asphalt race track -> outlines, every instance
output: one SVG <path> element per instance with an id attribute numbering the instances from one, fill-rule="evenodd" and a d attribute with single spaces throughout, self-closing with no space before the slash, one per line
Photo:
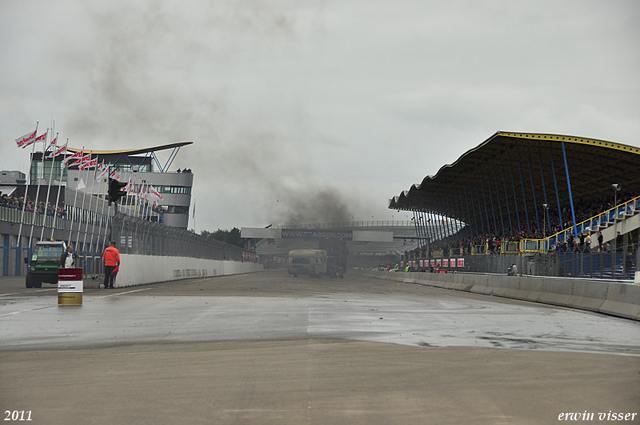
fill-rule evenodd
<path id="1" fill-rule="evenodd" d="M 559 422 L 560 415 L 594 414 L 592 422 L 612 422 L 620 413 L 624 423 L 640 423 L 640 378 L 640 323 L 592 313 L 364 277 L 350 272 L 344 279 L 291 277 L 279 270 L 246 275 L 187 280 L 111 290 L 85 290 L 83 306 L 58 306 L 55 286 L 27 290 L 20 278 L 0 278 L 0 406 L 8 423 L 15 411 L 35 424 L 246 424 L 457 424 L 542 424 Z"/>

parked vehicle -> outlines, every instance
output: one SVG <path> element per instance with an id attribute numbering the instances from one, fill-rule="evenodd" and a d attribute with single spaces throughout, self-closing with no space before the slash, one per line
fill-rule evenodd
<path id="1" fill-rule="evenodd" d="M 37 242 L 33 250 L 30 263 L 26 257 L 24 262 L 28 264 L 28 269 L 26 277 L 26 288 L 40 288 L 43 283 L 58 284 L 58 270 L 62 255 L 67 249 L 65 241 L 42 241 Z"/>

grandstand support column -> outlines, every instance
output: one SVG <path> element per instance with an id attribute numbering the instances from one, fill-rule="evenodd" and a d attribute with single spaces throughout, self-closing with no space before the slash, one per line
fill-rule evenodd
<path id="1" fill-rule="evenodd" d="M 428 222 L 432 223 L 431 224 L 429 228 L 430 234 L 430 239 L 432 242 L 437 240 L 437 234 L 435 224 L 435 220 L 434 222 L 432 211 L 427 211 Z"/>
<path id="2" fill-rule="evenodd" d="M 470 217 L 473 217 L 474 225 L 473 223 L 473 228 L 471 234 L 471 239 L 473 239 L 473 230 L 475 230 L 476 238 L 478 234 L 477 222 L 475 212 L 475 208 L 471 202 L 471 204 L 473 208 L 473 216 L 471 216 L 471 213 L 469 207 L 469 199 L 466 186 L 464 188 L 466 202 Z M 470 218 L 470 222 L 471 224 L 471 220 Z"/>
<path id="3" fill-rule="evenodd" d="M 450 205 L 449 204 L 449 193 L 447 193 L 443 200 L 444 206 L 446 208 L 448 219 L 447 219 L 449 231 L 449 235 L 453 236 L 455 234 L 455 230 L 453 220 L 453 216 L 455 215 L 451 209 Z"/>
<path id="4" fill-rule="evenodd" d="M 488 205 L 486 201 L 486 196 L 484 186 L 484 180 L 485 179 L 481 178 L 481 186 L 485 211 L 487 221 L 488 237 L 491 237 L 492 232 L 491 229 L 489 216 L 488 209 Z"/>
<path id="5" fill-rule="evenodd" d="M 523 196 L 523 200 L 524 208 L 528 234 L 530 235 L 532 234 L 530 224 L 528 213 L 528 208 L 526 199 L 526 195 L 524 185 L 523 175 L 522 172 L 521 161 L 519 160 L 518 162 L 520 178 L 522 192 Z"/>
<path id="6" fill-rule="evenodd" d="M 492 208 L 492 212 L 494 224 L 494 234 L 497 238 L 498 232 L 496 214 L 496 212 L 494 206 L 493 198 L 491 188 L 491 184 L 489 176 L 488 178 L 488 189 L 491 206 Z M 484 190 L 484 183 L 483 185 L 483 192 Z"/>
<path id="7" fill-rule="evenodd" d="M 567 181 L 567 184 L 569 196 L 571 210 L 573 223 L 573 229 L 574 237 L 578 236 L 577 235 L 577 224 L 576 220 L 573 200 L 570 179 L 570 175 L 568 167 L 567 159 L 564 140 L 562 140 L 561 144 L 562 148 L 564 163 Z"/>
<path id="8" fill-rule="evenodd" d="M 512 219 L 510 210 L 509 199 L 506 180 L 506 176 L 503 167 L 502 171 L 503 177 L 503 181 L 505 192 L 505 196 L 508 216 L 509 220 L 510 234 L 513 238 L 513 230 Z"/>
<path id="9" fill-rule="evenodd" d="M 464 239 L 468 238 L 468 234 L 467 221 L 464 213 L 464 209 L 462 208 L 461 203 L 460 196 L 456 194 L 455 198 L 455 202 L 456 208 L 460 217 L 460 219 L 464 224 Z"/>
<path id="10" fill-rule="evenodd" d="M 564 223 L 562 219 L 562 214 L 560 200 L 559 196 L 557 180 L 555 170 L 552 148 L 550 146 L 549 150 L 550 154 L 551 168 L 554 181 L 555 190 L 557 201 L 558 211 L 560 222 L 561 231 L 562 230 L 564 230 Z"/>
<path id="11" fill-rule="evenodd" d="M 499 209 L 501 223 L 502 229 L 502 240 L 506 234 L 505 230 L 504 221 L 504 215 L 502 211 L 501 203 L 500 198 L 500 192 L 498 184 L 497 176 L 498 175 L 494 173 L 494 177 L 496 186 L 496 191 Z"/>
<path id="12" fill-rule="evenodd" d="M 459 220 L 459 216 L 457 212 L 453 203 L 453 201 L 451 198 L 451 192 L 450 191 L 446 199 L 448 208 L 451 210 L 453 216 L 455 221 L 456 222 L 451 225 L 453 226 L 454 234 L 456 235 L 456 239 L 460 242 L 460 229 L 458 225 Z"/>
<path id="13" fill-rule="evenodd" d="M 428 224 L 429 221 L 424 211 L 421 211 L 422 225 L 423 227 L 422 231 L 425 238 L 425 241 L 428 241 L 429 237 L 429 233 Z"/>
<path id="14" fill-rule="evenodd" d="M 545 210 L 547 210 L 547 216 L 546 218 L 548 222 L 548 227 L 551 234 L 552 227 L 551 229 L 551 220 L 548 213 L 549 204 L 547 198 L 546 188 L 545 184 L 541 155 L 538 151 L 539 166 L 540 164 L 541 179 L 543 191 Z"/>
<path id="15" fill-rule="evenodd" d="M 423 211 L 422 213 L 425 218 L 425 233 L 428 239 L 432 237 L 431 234 L 430 230 L 431 230 L 428 225 L 428 224 L 430 221 L 430 219 L 428 217 L 428 211 Z"/>
<path id="16" fill-rule="evenodd" d="M 438 198 L 436 202 L 437 202 L 437 207 L 440 212 L 441 221 L 442 227 L 442 238 L 445 239 L 448 235 L 448 231 L 449 231 L 446 212 L 443 206 L 441 198 Z"/>
<path id="17" fill-rule="evenodd" d="M 477 186 L 478 185 L 474 184 L 474 188 L 477 196 L 478 204 L 478 210 L 480 214 L 480 219 L 482 234 L 483 238 L 484 238 L 486 234 L 484 226 L 484 218 L 482 214 L 482 209 L 479 195 L 479 191 L 477 190 Z"/>
<path id="18" fill-rule="evenodd" d="M 421 238 L 420 240 L 421 234 L 419 223 L 419 217 L 417 216 L 418 212 L 414 210 L 412 211 L 413 215 L 414 228 L 415 232 L 417 238 L 418 236 L 418 243 L 421 243 Z"/>
<path id="19" fill-rule="evenodd" d="M 518 226 L 518 234 L 520 235 L 522 231 L 518 205 L 516 188 L 515 187 L 515 181 L 513 173 L 513 167 L 514 166 L 510 165 L 511 179 L 514 198 L 514 202 L 516 213 L 516 219 Z"/>
<path id="20" fill-rule="evenodd" d="M 427 221 L 432 223 L 432 224 L 429 229 L 429 233 L 432 241 L 435 240 L 437 240 L 437 236 L 434 230 L 433 223 L 434 223 L 432 219 L 431 212 L 432 211 L 428 210 L 424 212 L 428 218 Z"/>
<path id="21" fill-rule="evenodd" d="M 538 211 L 537 202 L 535 191 L 535 187 L 534 182 L 530 156 L 527 157 L 528 161 L 529 169 L 530 173 L 530 177 L 532 192 L 533 201 L 534 209 L 536 217 L 537 233 L 540 233 L 540 223 Z"/>

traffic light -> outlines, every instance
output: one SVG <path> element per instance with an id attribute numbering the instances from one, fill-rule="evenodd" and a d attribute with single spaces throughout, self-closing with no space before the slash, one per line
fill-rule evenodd
<path id="1" fill-rule="evenodd" d="M 114 179 L 109 178 L 108 197 L 109 202 L 118 202 L 119 198 L 128 194 L 124 190 L 120 190 L 126 186 L 126 182 L 120 182 Z"/>

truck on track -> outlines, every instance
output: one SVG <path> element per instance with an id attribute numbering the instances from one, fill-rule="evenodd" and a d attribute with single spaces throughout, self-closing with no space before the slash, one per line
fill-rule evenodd
<path id="1" fill-rule="evenodd" d="M 347 251 L 346 246 L 346 242 L 339 240 L 322 240 L 319 244 L 319 249 L 305 249 L 293 250 L 289 252 L 289 256 L 288 273 L 296 277 L 299 275 L 339 277 L 342 278 L 346 272 Z"/>
<path id="2" fill-rule="evenodd" d="M 24 261 L 28 264 L 28 268 L 26 278 L 26 288 L 40 288 L 43 283 L 58 284 L 58 270 L 62 255 L 67 249 L 65 241 L 42 241 L 37 242 L 33 250 L 30 263 L 26 257 Z"/>

